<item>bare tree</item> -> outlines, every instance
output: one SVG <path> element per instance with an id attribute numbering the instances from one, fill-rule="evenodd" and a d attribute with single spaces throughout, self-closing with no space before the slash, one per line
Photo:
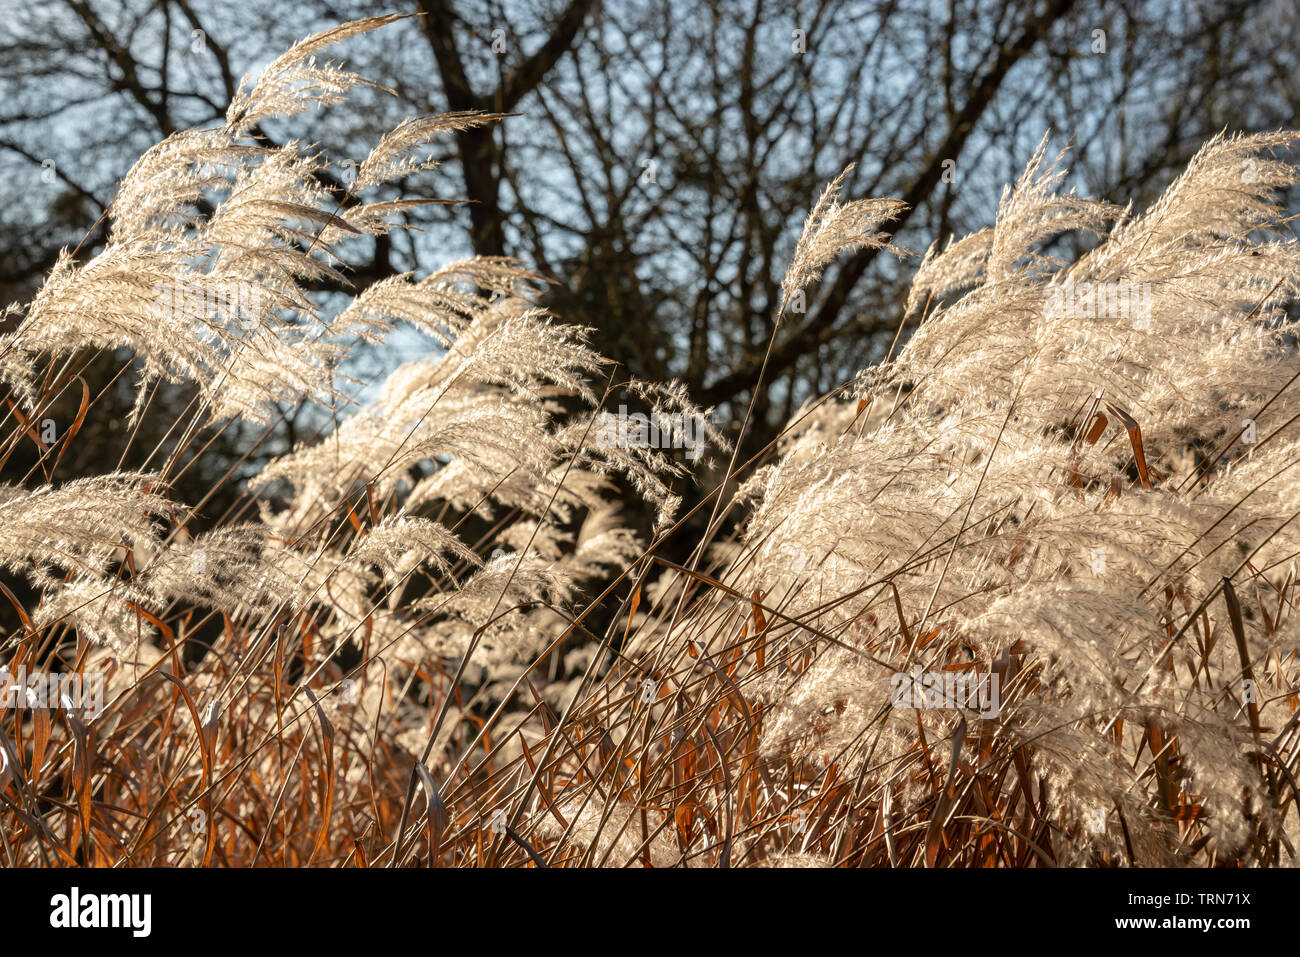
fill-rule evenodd
<path id="1" fill-rule="evenodd" d="M 772 322 L 781 274 L 803 215 L 823 183 L 853 162 L 847 193 L 902 199 L 908 209 L 888 226 L 898 245 L 914 252 L 989 223 L 1001 188 L 1048 128 L 1073 147 L 1076 184 L 1092 193 L 1143 200 L 1155 193 L 1201 140 L 1225 127 L 1255 130 L 1287 125 L 1294 115 L 1297 13 L 1285 0 L 834 0 L 698 0 L 694 2 L 567 0 L 418 0 L 288 4 L 269 0 L 236 10 L 204 0 L 58 0 L 14 11 L 10 36 L 0 43 L 0 223 L 4 228 L 0 294 L 28 292 L 63 244 L 91 253 L 103 239 L 97 223 L 117 179 L 145 145 L 170 132 L 220 117 L 240 74 L 301 34 L 341 19 L 405 8 L 413 18 L 344 51 L 398 94 L 330 115 L 330 145 L 362 156 L 383 124 L 411 113 L 451 109 L 513 114 L 501 123 L 465 131 L 423 189 L 469 201 L 454 214 L 434 206 L 407 214 L 414 230 L 364 249 L 347 278 L 356 287 L 465 252 L 514 255 L 563 280 L 549 295 L 556 312 L 596 328 L 599 346 L 640 376 L 678 377 L 705 403 L 739 408 L 763 375 L 754 437 L 764 439 L 805 396 L 822 393 L 885 352 L 901 331 L 901 291 L 914 262 L 867 250 L 838 264 L 777 329 Z M 260 132 L 272 145 L 298 134 L 287 126 Z M 347 203 L 343 184 L 327 183 Z"/>

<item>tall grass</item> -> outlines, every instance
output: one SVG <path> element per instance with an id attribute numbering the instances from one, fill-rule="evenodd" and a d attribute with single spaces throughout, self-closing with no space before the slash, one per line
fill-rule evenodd
<path id="1" fill-rule="evenodd" d="M 1294 134 L 1214 139 L 1145 213 L 1061 193 L 1064 170 L 1040 148 L 986 230 L 924 255 L 906 308 L 912 335 L 888 360 L 801 410 L 776 442 L 745 461 L 712 431 L 723 479 L 687 514 L 675 492 L 691 465 L 668 450 L 595 441 L 615 391 L 662 414 L 699 413 L 677 385 L 620 380 L 575 327 L 538 306 L 541 278 L 510 259 L 474 259 L 380 282 L 328 315 L 308 290 L 321 281 L 346 281 L 348 254 L 393 228 L 415 199 L 393 197 L 432 138 L 500 118 L 465 113 L 405 121 L 357 164 L 294 142 L 268 147 L 260 124 L 340 101 L 364 79 L 314 57 L 323 47 L 393 20 L 376 17 L 308 38 L 241 86 L 223 127 L 177 133 L 144 155 L 121 184 L 105 249 L 83 264 L 66 254 L 0 345 L 9 416 L 0 458 L 34 442 L 40 461 L 24 483 L 0 489 L 0 562 L 34 588 L 33 603 L 5 591 L 23 625 L 0 643 L 7 670 L 108 676 L 103 713 L 21 706 L 0 711 L 0 842 L 7 865 L 565 866 L 812 866 L 1292 865 L 1298 838 L 1296 554 L 1300 552 L 1296 356 L 1287 305 L 1296 296 L 1300 253 L 1275 196 L 1298 179 L 1281 154 Z M 238 504 L 210 527 L 193 521 L 207 503 L 174 501 L 171 484 L 202 458 L 211 434 L 238 420 L 276 429 L 280 408 L 308 399 L 338 408 L 340 359 L 402 323 L 435 336 L 444 348 L 395 370 L 373 402 L 243 478 Z M 79 371 L 112 349 L 141 380 L 131 428 L 152 412 L 159 382 L 189 383 L 198 395 L 142 469 L 65 480 L 58 465 L 94 401 Z M 892 201 L 841 201 L 842 176 L 818 199 L 796 247 L 773 326 L 843 249 L 888 244 Z M 897 692 L 914 675 L 997 677 L 997 708 L 963 707 L 929 695 L 900 708 Z M 642 496 L 657 516 L 649 541 L 621 522 L 614 481 Z M 662 558 L 663 545 L 705 509 L 711 519 L 685 565 Z M 39 428 L 54 403 L 81 394 L 78 416 L 51 442 Z M 1069 263 L 1053 255 L 1058 235 L 1093 233 L 1093 250 Z"/>

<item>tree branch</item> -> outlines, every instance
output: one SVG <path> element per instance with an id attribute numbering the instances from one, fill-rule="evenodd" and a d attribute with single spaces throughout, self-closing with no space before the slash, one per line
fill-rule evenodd
<path id="1" fill-rule="evenodd" d="M 906 206 L 894 221 L 881 227 L 890 239 L 898 234 L 916 211 L 930 196 L 941 180 L 944 160 L 958 157 L 967 141 L 1013 67 L 1025 57 L 1056 22 L 1069 13 L 1078 0 L 1049 0 L 1041 14 L 1029 20 L 1014 42 L 1001 48 L 992 65 L 974 86 L 962 109 L 956 114 L 942 143 L 901 197 Z M 802 324 L 788 330 L 782 344 L 773 350 L 767 365 L 769 376 L 776 377 L 812 348 L 827 333 L 843 311 L 854 288 L 881 251 L 878 247 L 858 251 L 838 272 L 835 280 L 826 291 L 817 310 Z M 705 405 L 718 405 L 755 386 L 761 365 L 755 360 L 715 381 L 695 397 Z"/>

